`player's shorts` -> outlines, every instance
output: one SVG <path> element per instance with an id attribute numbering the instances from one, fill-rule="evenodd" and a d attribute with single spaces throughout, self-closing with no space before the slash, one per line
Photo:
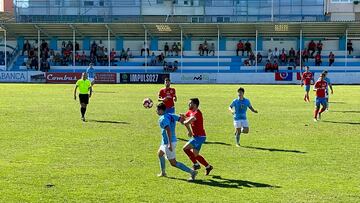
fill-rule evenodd
<path id="1" fill-rule="evenodd" d="M 188 144 L 191 144 L 195 150 L 196 149 L 197 151 L 201 151 L 200 150 L 202 146 L 202 144 L 204 144 L 206 140 L 206 136 L 193 136 L 188 142 Z"/>
<path id="2" fill-rule="evenodd" d="M 95 80 L 95 78 L 91 77 L 88 78 L 91 83 L 93 83 Z"/>
<path id="3" fill-rule="evenodd" d="M 309 92 L 310 91 L 310 87 L 312 86 L 308 85 L 305 85 L 304 88 L 306 92 Z"/>
<path id="4" fill-rule="evenodd" d="M 320 107 L 320 105 L 327 107 L 325 106 L 327 106 L 327 102 L 326 98 L 318 98 L 317 96 L 316 101 L 316 107 Z"/>
<path id="5" fill-rule="evenodd" d="M 166 159 L 171 160 L 176 158 L 176 142 L 172 142 L 172 151 L 169 150 L 167 146 L 167 144 L 160 145 L 159 150 L 163 151 L 165 154 Z"/>
<path id="6" fill-rule="evenodd" d="M 175 112 L 175 107 L 170 107 L 172 108 L 166 108 L 165 114 L 166 113 L 174 114 Z"/>
<path id="7" fill-rule="evenodd" d="M 246 120 L 234 120 L 234 127 L 237 128 L 248 128 L 249 127 L 248 120 L 244 119 Z"/>
<path id="8" fill-rule="evenodd" d="M 79 94 L 79 97 L 80 103 L 88 104 L 89 102 L 89 95 L 87 94 Z"/>

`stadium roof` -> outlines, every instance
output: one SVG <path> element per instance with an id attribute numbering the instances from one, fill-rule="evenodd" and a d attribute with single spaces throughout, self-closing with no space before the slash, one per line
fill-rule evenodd
<path id="1" fill-rule="evenodd" d="M 111 37 L 115 37 L 119 36 L 127 38 L 144 38 L 144 33 L 146 29 L 149 36 L 155 36 L 163 38 L 180 38 L 181 29 L 183 32 L 183 36 L 202 37 L 217 37 L 219 31 L 221 37 L 255 37 L 257 29 L 259 36 L 267 37 L 298 37 L 301 29 L 304 37 L 338 37 L 343 36 L 348 29 L 348 37 L 360 37 L 360 24 L 349 22 L 333 22 L 305 23 L 307 22 L 297 23 L 250 23 L 206 24 L 186 23 L 172 24 L 144 23 L 139 24 L 117 23 L 112 23 L 106 24 L 102 23 L 82 24 L 72 23 L 74 24 L 40 23 L 6 23 L 0 24 L 0 27 L 6 30 L 8 38 L 15 38 L 20 36 L 31 39 L 37 37 L 39 29 L 42 38 L 56 37 L 61 38 L 72 38 L 74 29 L 77 37 L 107 38 L 109 29 Z"/>

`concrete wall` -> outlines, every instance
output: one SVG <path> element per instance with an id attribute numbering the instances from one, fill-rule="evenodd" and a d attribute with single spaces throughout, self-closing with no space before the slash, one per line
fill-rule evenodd
<path id="1" fill-rule="evenodd" d="M 360 12 L 360 5 L 355 5 L 351 2 L 352 3 L 331 3 L 331 0 L 326 0 L 326 12 L 330 13 L 331 15 L 331 21 L 354 21 L 355 19 L 355 13 Z"/>
<path id="2" fill-rule="evenodd" d="M 4 2 L 1 0 L 0 1 L 0 12 L 4 12 Z"/>
<path id="3" fill-rule="evenodd" d="M 4 11 L 9 13 L 13 13 L 14 11 L 14 9 L 13 0 L 4 0 Z"/>

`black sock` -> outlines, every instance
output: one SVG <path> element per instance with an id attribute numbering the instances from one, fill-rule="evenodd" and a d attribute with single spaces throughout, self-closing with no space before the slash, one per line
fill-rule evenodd
<path id="1" fill-rule="evenodd" d="M 85 115 L 85 113 L 86 109 L 82 107 L 81 108 L 81 114 L 83 118 Z"/>

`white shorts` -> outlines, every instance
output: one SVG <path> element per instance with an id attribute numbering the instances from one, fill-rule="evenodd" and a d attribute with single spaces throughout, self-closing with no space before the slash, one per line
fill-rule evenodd
<path id="1" fill-rule="evenodd" d="M 94 82 L 95 78 L 88 78 L 92 84 Z"/>
<path id="2" fill-rule="evenodd" d="M 234 127 L 237 128 L 248 128 L 249 127 L 248 120 L 235 120 L 234 123 Z"/>
<path id="3" fill-rule="evenodd" d="M 165 151 L 165 155 L 166 159 L 171 160 L 171 159 L 175 159 L 176 157 L 176 142 L 172 142 L 172 151 L 169 150 L 167 146 L 167 144 L 163 145 L 160 145 L 159 150 L 163 151 L 164 153 Z"/>

